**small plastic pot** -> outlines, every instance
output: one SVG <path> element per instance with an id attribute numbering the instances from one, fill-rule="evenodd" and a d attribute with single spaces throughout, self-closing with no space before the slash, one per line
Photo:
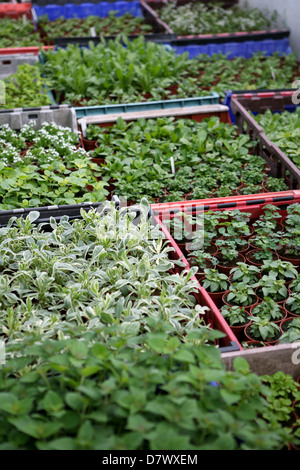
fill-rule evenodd
<path id="1" fill-rule="evenodd" d="M 273 346 L 277 344 L 278 344 L 282 331 L 281 331 L 279 332 L 278 333 L 278 337 L 277 335 L 276 339 L 265 340 L 261 340 L 262 343 L 266 346 Z M 246 326 L 244 331 L 246 338 L 250 341 L 260 341 L 258 340 L 252 336 L 251 335 L 250 330 L 252 322 L 249 323 L 251 324 Z"/>
<path id="2" fill-rule="evenodd" d="M 232 268 L 236 267 L 237 263 L 240 262 L 245 263 L 245 257 L 241 254 L 239 253 L 238 257 L 234 260 L 230 266 L 226 265 L 222 265 L 222 260 L 220 260 L 220 256 L 216 255 L 217 259 L 219 259 L 219 263 L 217 266 L 218 270 L 222 273 L 229 275 L 230 272 Z"/>
<path id="3" fill-rule="evenodd" d="M 255 261 L 252 257 L 252 255 L 262 250 L 258 249 L 254 249 L 252 250 L 251 250 L 247 253 L 245 255 L 246 260 L 248 263 L 249 264 L 256 266 L 260 268 L 263 264 L 263 261 L 257 262 L 259 261 Z M 277 254 L 274 252 L 272 252 L 274 261 L 275 260 L 279 259 L 278 258 Z"/>
<path id="4" fill-rule="evenodd" d="M 288 299 L 286 299 L 283 304 L 283 306 L 285 309 L 287 313 L 287 316 L 290 317 L 294 318 L 298 318 L 300 317 L 300 313 L 299 315 L 294 313 L 290 311 L 286 305 L 286 303 Z"/>
<path id="5" fill-rule="evenodd" d="M 82 137 L 82 141 L 83 147 L 86 151 L 91 151 L 96 149 L 98 140 L 89 140 L 85 138 Z"/>
<path id="6" fill-rule="evenodd" d="M 284 306 L 280 306 L 282 313 L 282 318 L 278 320 L 272 320 L 272 322 L 277 324 L 280 325 L 283 320 L 287 318 L 287 312 Z M 254 309 L 263 303 L 264 302 L 258 302 L 257 304 L 252 307 L 251 306 L 250 313 L 251 315 L 256 316 L 258 315 L 252 311 L 254 310 Z"/>

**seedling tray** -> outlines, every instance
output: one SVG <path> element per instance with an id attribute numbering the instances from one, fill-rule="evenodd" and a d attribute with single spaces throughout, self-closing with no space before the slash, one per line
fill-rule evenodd
<path id="1" fill-rule="evenodd" d="M 95 106 L 81 107 L 75 107 L 75 110 L 77 118 L 114 114 L 122 113 L 158 110 L 177 108 L 182 108 L 206 105 L 215 105 L 219 104 L 219 96 L 216 92 L 212 92 L 207 96 L 201 96 L 192 98 L 178 99 L 172 99 L 157 101 L 153 101 L 137 103 Z"/>
<path id="2" fill-rule="evenodd" d="M 12 55 L 19 54 L 23 55 L 26 54 L 30 54 L 38 56 L 40 52 L 41 48 L 43 50 L 53 49 L 53 46 L 42 46 L 41 44 L 41 47 L 37 46 L 27 47 L 7 48 L 0 48 L 0 56 L 5 55 Z"/>
<path id="3" fill-rule="evenodd" d="M 68 215 L 71 220 L 81 218 L 80 214 L 81 208 L 87 211 L 91 209 L 95 209 L 100 210 L 104 203 L 90 203 L 86 202 L 74 205 L 62 205 L 48 206 L 33 208 L 23 208 L 4 211 L 0 211 L 0 227 L 6 227 L 10 218 L 15 217 L 19 218 L 21 217 L 26 218 L 30 212 L 34 211 L 38 211 L 40 214 L 39 218 L 35 221 L 36 224 L 43 223 L 49 224 L 50 220 L 50 217 L 53 217 L 58 223 L 63 215 Z"/>
<path id="4" fill-rule="evenodd" d="M 261 31 L 243 32 L 181 36 L 177 35 L 176 39 L 171 40 L 170 45 L 179 53 L 188 52 L 190 59 L 200 54 L 206 54 L 210 56 L 214 54 L 228 54 L 228 58 L 240 57 L 249 58 L 256 52 L 260 51 L 268 55 L 270 55 L 277 51 L 281 54 L 290 54 L 292 51 L 289 42 L 290 31 L 283 29 L 281 30 L 274 29 L 267 31 Z M 140 0 L 141 8 L 145 17 L 151 17 L 155 12 L 159 16 L 160 10 L 165 6 L 165 2 L 157 0 L 149 2 L 145 0 Z M 232 6 L 238 2 L 227 2 L 227 7 Z M 169 29 L 171 34 L 175 34 L 170 25 L 166 24 Z M 179 6 L 191 2 L 182 2 Z"/>
<path id="5" fill-rule="evenodd" d="M 262 93 L 234 94 L 231 97 L 231 110 L 235 117 L 235 122 L 238 127 L 240 132 L 245 132 L 249 134 L 254 138 L 260 137 L 259 152 L 272 167 L 271 172 L 272 176 L 288 177 L 291 190 L 292 189 L 300 188 L 300 169 L 274 144 L 268 138 L 261 127 L 250 114 L 249 111 L 257 113 L 261 113 L 270 108 L 274 112 L 282 112 L 289 107 L 293 106 L 292 97 L 296 90 L 291 91 L 270 92 Z"/>
<path id="6" fill-rule="evenodd" d="M 94 115 L 91 115 L 78 119 L 79 129 L 84 137 L 86 127 L 90 124 L 97 124 L 101 127 L 108 127 L 112 125 L 120 118 L 129 122 L 140 119 L 146 119 L 164 117 L 169 117 L 193 119 L 199 122 L 206 118 L 213 116 L 219 117 L 221 122 L 229 123 L 230 121 L 228 111 L 228 107 L 218 104 L 214 105 L 190 106 L 175 108 L 177 107 L 162 109 L 164 108 L 152 109 L 146 106 L 146 109 L 133 112 L 124 111 L 124 112 Z"/>
<path id="7" fill-rule="evenodd" d="M 296 191 L 289 191 L 278 193 L 272 193 L 264 195 L 259 194 L 248 196 L 236 196 L 228 198 L 202 199 L 202 200 L 157 204 L 151 205 L 152 215 L 157 223 L 160 223 L 167 233 L 167 237 L 176 251 L 176 255 L 181 258 L 184 264 L 186 265 L 184 269 L 190 269 L 189 263 L 181 250 L 165 227 L 164 222 L 175 216 L 179 212 L 184 212 L 187 214 L 198 214 L 210 210 L 210 211 L 237 210 L 250 213 L 250 223 L 253 223 L 262 213 L 264 205 L 271 204 L 279 208 L 281 216 L 285 217 L 287 207 L 292 204 L 300 203 L 300 190 Z M 294 344 L 280 345 L 279 349 L 287 350 L 288 354 L 294 350 Z M 220 310 L 214 303 L 212 310 L 216 317 L 222 316 Z M 269 350 L 276 351 L 278 346 L 265 346 L 266 347 L 257 349 L 266 351 Z M 237 342 L 241 351 L 245 351 L 247 355 L 254 355 L 256 350 L 251 352 L 242 348 L 241 342 Z M 234 357 L 229 354 L 228 353 L 228 360 L 229 367 Z M 200 284 L 195 277 L 198 284 L 206 293 L 210 298 L 210 295 Z M 259 368 L 267 367 L 260 360 Z M 288 364 L 289 369 L 295 369 L 293 364 Z M 255 366 L 255 359 L 252 364 Z M 274 367 L 274 362 L 270 367 Z M 234 354 L 239 356 L 239 353 Z"/>
<path id="8" fill-rule="evenodd" d="M 182 117 L 192 119 L 200 122 L 205 118 L 213 116 L 219 116 L 221 122 L 230 122 L 228 107 L 221 105 L 208 105 L 206 106 L 195 106 L 180 108 L 174 108 L 155 110 L 150 108 L 135 112 L 122 112 L 107 114 L 108 115 L 101 114 L 97 115 L 89 114 L 82 118 L 77 119 L 79 127 L 84 137 L 86 127 L 90 124 L 97 124 L 102 127 L 107 127 L 113 125 L 119 117 L 127 121 L 136 120 L 140 118 L 152 118 L 166 116 Z M 300 171 L 283 152 L 271 143 L 260 131 L 252 132 L 253 140 L 259 142 L 252 147 L 255 154 L 261 156 L 271 168 L 270 176 L 284 178 L 288 184 L 290 189 L 300 189 Z M 240 125 L 239 130 L 241 134 L 246 133 Z"/>
<path id="9" fill-rule="evenodd" d="M 26 3 L 0 3 L 0 18 L 3 17 L 8 17 L 16 19 L 19 18 L 23 17 L 25 14 L 27 18 L 32 20 L 32 6 L 30 2 Z"/>
<path id="10" fill-rule="evenodd" d="M 64 127 L 69 127 L 74 132 L 78 131 L 75 109 L 68 105 L 56 105 L 54 106 L 48 106 L 33 108 L 20 108 L 0 110 L 0 126 L 7 124 L 14 130 L 19 130 L 25 124 L 27 124 L 33 121 L 35 126 L 38 130 L 44 122 L 53 122 Z"/>

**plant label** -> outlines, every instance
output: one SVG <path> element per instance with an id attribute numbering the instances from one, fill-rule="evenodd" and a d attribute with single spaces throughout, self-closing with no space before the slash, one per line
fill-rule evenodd
<path id="1" fill-rule="evenodd" d="M 5 345 L 4 341 L 0 341 L 0 365 L 6 364 L 5 363 Z"/>
<path id="2" fill-rule="evenodd" d="M 171 164 L 171 168 L 172 174 L 176 175 L 175 174 L 175 169 L 174 158 L 172 157 L 170 158 Z"/>

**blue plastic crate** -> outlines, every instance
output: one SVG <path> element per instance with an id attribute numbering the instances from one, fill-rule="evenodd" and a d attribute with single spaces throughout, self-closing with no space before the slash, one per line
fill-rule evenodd
<path id="1" fill-rule="evenodd" d="M 201 96 L 193 98 L 163 100 L 123 104 L 104 105 L 98 106 L 75 107 L 75 110 L 77 119 L 89 116 L 114 114 L 130 112 L 134 112 L 155 110 L 177 108 L 182 108 L 196 106 L 218 104 L 220 103 L 219 96 L 216 92 L 211 92 L 209 96 Z"/>
<path id="2" fill-rule="evenodd" d="M 254 54 L 260 51 L 266 55 L 271 55 L 275 52 L 279 52 L 281 55 L 286 54 L 291 54 L 292 52 L 288 38 L 284 38 L 280 39 L 270 39 L 254 41 L 252 40 L 241 42 L 208 43 L 206 44 L 193 44 L 177 45 L 180 43 L 176 41 L 170 44 L 176 51 L 176 53 L 181 54 L 188 51 L 189 58 L 193 58 L 200 54 L 206 54 L 211 57 L 214 54 L 222 54 L 227 55 L 228 59 L 232 59 L 238 57 L 250 58 Z"/>
<path id="3" fill-rule="evenodd" d="M 52 4 L 48 4 L 44 6 L 34 5 L 33 3 L 33 7 L 37 17 L 38 18 L 43 15 L 47 14 L 50 21 L 53 21 L 61 17 L 66 19 L 75 18 L 84 18 L 91 15 L 102 17 L 107 17 L 110 11 L 117 11 L 116 15 L 121 16 L 126 13 L 131 13 L 134 17 L 142 16 L 139 1 L 135 0 L 131 2 L 127 1 L 121 1 L 110 2 L 88 3 L 77 4 L 71 3 L 67 3 L 63 5 Z"/>

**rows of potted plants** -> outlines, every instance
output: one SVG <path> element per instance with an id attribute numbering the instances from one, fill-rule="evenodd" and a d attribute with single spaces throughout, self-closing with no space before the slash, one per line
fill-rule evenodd
<path id="1" fill-rule="evenodd" d="M 109 183 L 112 193 L 124 198 L 131 202 L 137 202 L 142 196 L 147 196 L 150 202 L 165 202 L 202 199 L 209 197 L 220 197 L 241 194 L 286 190 L 288 187 L 284 179 L 269 176 L 270 168 L 260 156 L 253 155 L 253 143 L 248 135 L 239 134 L 236 126 L 220 122 L 219 117 L 213 116 L 200 122 L 189 119 L 162 118 L 150 119 L 140 119 L 128 123 L 120 118 L 111 127 L 100 127 L 96 125 L 88 125 L 82 144 L 94 161 L 98 161 L 101 166 L 99 171 L 103 179 Z M 172 169 L 171 159 L 173 159 L 175 173 Z"/>
<path id="2" fill-rule="evenodd" d="M 276 206 L 267 203 L 259 217 L 255 220 L 251 219 L 251 213 L 236 211 L 209 211 L 204 213 L 204 224 L 202 217 L 198 221 L 187 215 L 168 225 L 172 233 L 179 238 L 180 247 L 185 251 L 190 265 L 198 267 L 197 278 L 213 299 L 232 328 L 246 347 L 292 342 L 300 340 L 300 303 L 299 290 L 300 274 L 299 203 L 287 206 L 287 214 L 284 218 Z M 182 224 L 187 224 L 190 229 L 186 228 L 185 239 L 180 241 L 184 232 Z M 197 231 L 191 231 L 196 226 Z"/>
<path id="3" fill-rule="evenodd" d="M 57 103 L 66 103 L 78 106 L 84 106 L 166 99 L 171 97 L 182 98 L 204 95 L 212 91 L 216 92 L 223 98 L 227 90 L 239 88 L 244 89 L 287 88 L 299 75 L 299 64 L 293 54 L 282 56 L 275 54 L 267 57 L 258 52 L 248 59 L 240 57 L 230 60 L 224 55 L 200 56 L 189 60 L 187 54 L 177 54 L 160 44 L 146 42 L 142 37 L 131 41 L 126 42 L 126 48 L 119 39 L 81 49 L 79 46 L 73 45 L 53 51 L 42 51 L 46 63 L 19 67 L 18 72 L 5 79 L 6 89 L 6 103 L 1 104 L 2 108 L 42 106 L 52 102 L 45 90 L 45 85 L 51 90 Z"/>
<path id="4" fill-rule="evenodd" d="M 128 212 L 117 211 L 109 203 L 103 212 L 82 212 L 81 219 L 70 221 L 64 216 L 59 223 L 50 219 L 50 227 L 34 224 L 39 213 L 33 212 L 25 219 L 12 219 L 6 228 L 0 229 L 1 272 L 1 299 L 0 312 L 2 327 L 0 338 L 6 342 L 6 361 L 0 369 L 0 448 L 7 450 L 123 450 L 171 449 L 204 450 L 280 450 L 299 446 L 299 419 L 296 414 L 300 396 L 299 385 L 290 375 L 282 373 L 260 377 L 250 371 L 248 363 L 240 357 L 235 360 L 233 371 L 226 370 L 219 351 L 212 344 L 221 335 L 204 324 L 206 309 L 195 301 L 196 284 L 191 279 L 192 271 L 177 272 L 182 266 L 169 259 L 170 248 L 164 244 L 158 226 L 149 239 L 148 205 L 142 202 L 143 216 L 137 226 Z"/>
<path id="5" fill-rule="evenodd" d="M 88 153 L 80 147 L 79 135 L 67 128 L 62 127 L 53 123 L 44 123 L 38 131 L 31 125 L 25 125 L 18 131 L 12 130 L 7 124 L 0 127 L 1 158 L 0 165 L 0 209 L 5 210 L 23 207 L 39 207 L 47 205 L 53 205 L 74 204 L 85 201 L 96 202 L 104 201 L 108 193 L 105 183 L 99 179 L 99 166 L 91 161 Z"/>
<path id="6" fill-rule="evenodd" d="M 233 89 L 285 88 L 299 76 L 299 64 L 294 54 L 280 56 L 279 52 L 267 57 L 260 52 L 247 59 L 240 57 L 230 60 L 224 55 L 216 54 L 211 57 L 202 54 L 190 60 L 187 53 L 177 55 L 174 50 L 168 50 L 164 45 L 146 41 L 141 37 L 129 42 L 124 39 L 126 47 L 117 39 L 95 45 L 90 42 L 90 47 L 81 49 L 78 45 L 69 45 L 56 51 L 42 51 L 46 61 L 42 67 L 42 73 L 51 83 L 51 88 L 58 103 L 68 102 L 76 106 L 139 101 L 145 99 L 149 100 L 166 99 L 171 96 L 184 97 L 197 96 L 209 91 L 216 91 L 222 98 L 226 90 Z M 72 77 L 67 73 L 72 69 Z M 276 74 L 271 72 L 276 70 Z"/>
<path id="7" fill-rule="evenodd" d="M 91 16 L 84 18 L 76 18 L 66 19 L 62 17 L 50 22 L 47 15 L 42 15 L 38 19 L 36 28 L 33 22 L 25 18 L 11 18 L 7 16 L 0 19 L 0 48 L 5 48 L 9 47 L 16 48 L 32 46 L 53 45 L 55 38 L 70 36 L 72 37 L 103 36 L 107 36 L 116 35 L 121 33 L 127 35 L 135 34 L 136 35 L 142 34 L 143 35 L 153 31 L 152 26 L 148 24 L 143 17 L 136 17 L 129 13 L 119 16 L 117 16 L 115 11 L 111 11 L 107 17 Z M 91 34 L 91 27 L 93 30 Z"/>

